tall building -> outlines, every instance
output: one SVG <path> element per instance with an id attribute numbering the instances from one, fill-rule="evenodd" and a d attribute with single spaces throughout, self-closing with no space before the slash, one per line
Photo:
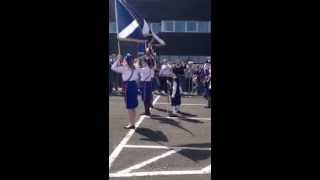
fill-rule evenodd
<path id="1" fill-rule="evenodd" d="M 158 48 L 157 51 L 162 59 L 165 58 L 169 60 L 174 60 L 178 58 L 191 59 L 201 61 L 205 60 L 209 56 L 211 56 L 211 0 L 127 0 L 146 20 L 151 26 L 152 30 L 158 34 L 167 44 L 165 47 Z M 118 48 L 116 36 L 115 15 L 114 0 L 109 0 L 109 54 L 113 54 L 118 52 Z M 137 50 L 137 44 L 131 43 L 121 42 L 121 53 L 128 52 L 135 54 Z"/>

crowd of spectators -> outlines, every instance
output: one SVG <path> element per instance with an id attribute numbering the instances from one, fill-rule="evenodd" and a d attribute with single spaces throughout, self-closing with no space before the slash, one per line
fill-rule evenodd
<path id="1" fill-rule="evenodd" d="M 178 76 L 181 86 L 182 90 L 185 95 L 202 95 L 206 97 L 208 92 L 208 82 L 211 78 L 211 63 L 209 59 L 207 63 L 197 64 L 190 61 L 186 61 L 180 60 L 182 61 L 174 61 L 180 63 L 172 63 L 164 61 L 162 63 L 158 63 L 156 68 L 155 77 L 153 81 L 153 90 L 157 93 L 161 93 L 165 94 L 166 93 L 165 82 L 163 84 L 161 73 L 163 67 L 168 68 Z M 121 89 L 122 85 L 121 75 L 116 73 L 110 69 L 112 63 L 116 60 L 116 56 L 111 56 L 109 59 L 108 69 L 109 71 L 108 77 L 109 81 L 109 95 L 116 93 L 121 93 Z"/>

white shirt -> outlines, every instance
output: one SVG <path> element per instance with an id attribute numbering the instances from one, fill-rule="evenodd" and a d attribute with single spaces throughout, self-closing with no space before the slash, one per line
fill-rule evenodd
<path id="1" fill-rule="evenodd" d="M 119 61 L 115 61 L 117 62 L 114 62 L 111 68 L 114 71 L 118 73 L 121 73 L 122 75 L 122 80 L 124 81 L 128 81 L 130 76 L 133 70 L 133 74 L 131 78 L 130 77 L 130 81 L 138 81 L 139 77 L 139 69 L 132 70 L 127 66 L 122 65 L 118 65 Z"/>
<path id="2" fill-rule="evenodd" d="M 169 77 L 171 74 L 171 70 L 170 66 L 166 65 L 162 65 L 160 71 L 159 72 L 159 76 L 165 77 Z"/>
<path id="3" fill-rule="evenodd" d="M 139 70 L 141 77 L 141 81 L 151 81 L 151 80 L 154 76 L 155 73 L 154 68 L 150 68 L 149 66 L 146 66 L 140 69 Z"/>

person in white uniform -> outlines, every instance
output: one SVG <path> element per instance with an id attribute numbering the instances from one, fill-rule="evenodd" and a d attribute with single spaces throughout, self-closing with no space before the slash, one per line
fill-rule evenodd
<path id="1" fill-rule="evenodd" d="M 139 74 L 138 76 L 139 71 L 134 65 L 134 59 L 131 54 L 127 54 L 125 57 L 123 62 L 121 62 L 122 57 L 118 57 L 117 61 L 113 63 L 112 67 L 110 68 L 117 73 L 121 73 L 123 82 L 123 86 L 124 100 L 126 107 L 128 111 L 129 120 L 128 125 L 123 128 L 128 129 L 133 129 L 135 128 L 135 124 L 136 112 L 135 110 L 138 105 L 138 92 L 137 81 L 139 78 Z"/>
<path id="2" fill-rule="evenodd" d="M 168 93 L 168 89 L 166 81 L 169 80 L 170 77 L 172 72 L 171 65 L 170 67 L 169 63 L 165 62 L 166 63 L 162 65 L 160 71 L 159 70 L 159 75 L 160 83 L 161 91 L 163 94 L 167 94 Z"/>
<path id="3" fill-rule="evenodd" d="M 146 51 L 146 56 L 144 59 L 143 66 L 140 70 L 140 77 L 141 77 L 140 81 L 142 84 L 142 99 L 144 103 L 145 111 L 142 115 L 151 115 L 150 110 L 150 109 L 152 106 L 153 97 L 152 90 L 152 78 L 154 77 L 155 73 L 155 67 L 156 65 L 154 57 L 150 55 L 151 53 L 151 49 L 147 48 Z"/>

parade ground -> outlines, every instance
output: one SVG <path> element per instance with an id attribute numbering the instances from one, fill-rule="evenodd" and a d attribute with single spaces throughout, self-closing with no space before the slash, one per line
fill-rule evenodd
<path id="1" fill-rule="evenodd" d="M 140 98 L 137 110 L 136 130 L 127 130 L 122 127 L 127 125 L 128 114 L 124 106 L 123 97 L 119 96 L 109 96 L 109 179 L 116 180 L 120 179 L 139 180 L 209 180 L 211 176 L 211 109 L 205 108 L 207 101 L 202 97 L 197 96 L 189 97 L 182 97 L 181 112 L 178 117 L 169 117 L 171 107 L 168 103 L 168 96 L 154 95 L 153 102 L 152 116 L 139 116 L 143 111 L 143 104 Z"/>

